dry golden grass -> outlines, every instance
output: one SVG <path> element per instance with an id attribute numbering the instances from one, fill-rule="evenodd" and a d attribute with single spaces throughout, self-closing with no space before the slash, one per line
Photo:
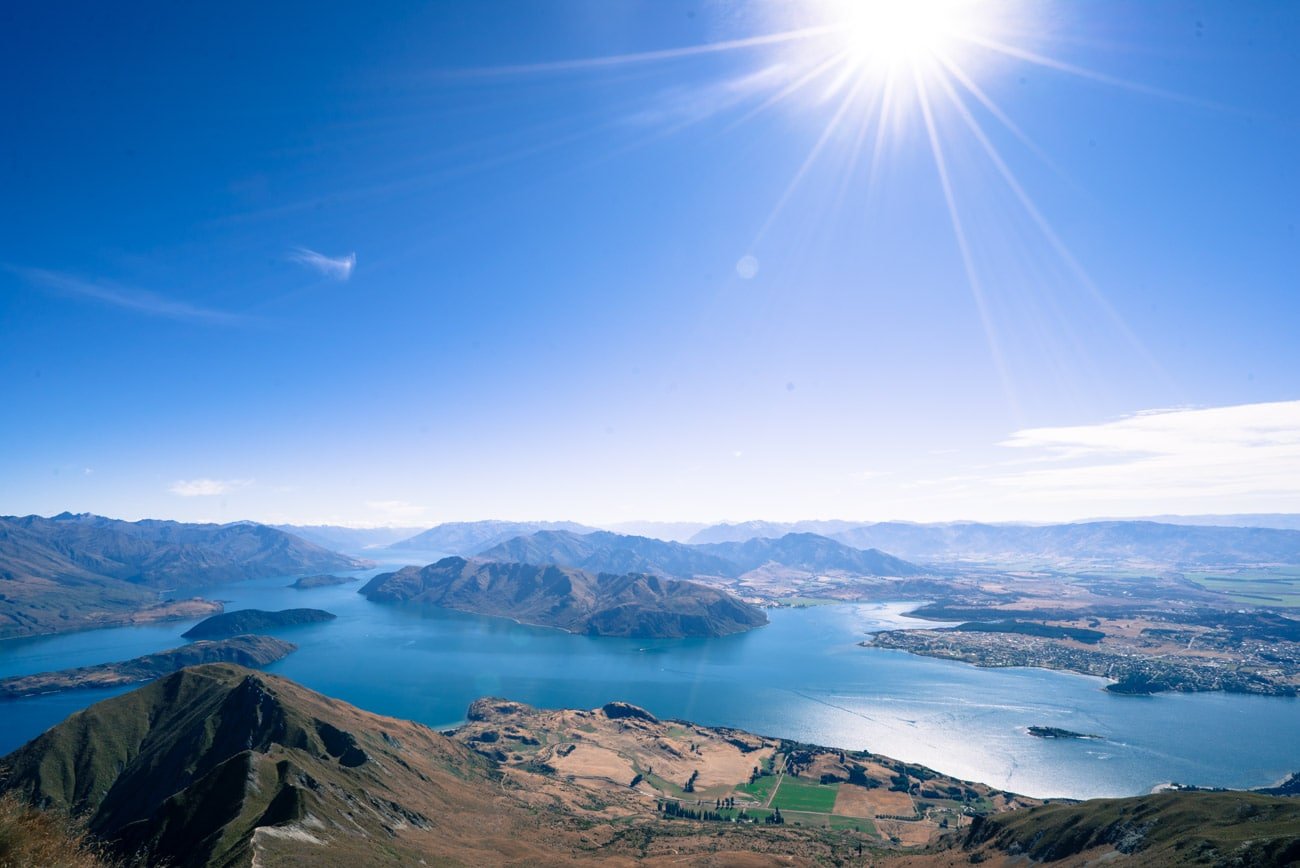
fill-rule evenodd
<path id="1" fill-rule="evenodd" d="M 0 868 L 109 868 L 110 864 L 73 824 L 59 814 L 30 808 L 12 795 L 2 795 L 0 799 Z"/>
<path id="2" fill-rule="evenodd" d="M 838 790 L 833 810 L 834 815 L 862 818 L 873 818 L 879 811 L 876 804 L 872 798 L 872 791 L 860 786 L 848 785 L 843 785 Z"/>

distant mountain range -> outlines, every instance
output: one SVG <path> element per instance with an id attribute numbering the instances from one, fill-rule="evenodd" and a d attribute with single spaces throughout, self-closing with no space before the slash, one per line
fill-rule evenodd
<path id="1" fill-rule="evenodd" d="M 411 567 L 374 577 L 359 591 L 369 599 L 381 602 L 414 603 L 515 619 L 524 623 L 553 627 L 589 635 L 663 638 L 721 636 L 748 630 L 768 623 L 762 611 L 720 590 L 695 583 L 642 574 L 596 574 L 569 567 L 476 561 L 453 556 L 423 568 Z"/>
<path id="2" fill-rule="evenodd" d="M 788 534 L 777 539 L 752 539 L 744 542 L 692 545 L 601 531 L 584 534 L 561 531 L 543 531 L 511 539 L 480 552 L 477 557 L 487 560 L 536 564 L 556 564 L 597 572 L 623 573 L 638 572 L 687 578 L 695 576 L 735 577 L 770 563 L 809 572 L 840 571 L 857 575 L 882 576 L 905 576 L 921 573 L 921 568 L 876 550 L 863 551 L 828 538 L 808 533 Z"/>
<path id="3" fill-rule="evenodd" d="M 811 533 L 831 537 L 840 532 L 863 526 L 862 522 L 835 520 L 810 520 L 794 522 L 751 521 L 735 523 L 721 523 L 708 526 L 698 531 L 686 541 L 691 544 L 738 542 L 759 538 L 777 538 L 790 533 Z"/>
<path id="4" fill-rule="evenodd" d="M 1300 564 L 1300 531 L 1271 528 L 1165 524 L 1151 521 L 1117 520 L 1044 525 L 955 523 L 929 524 L 890 522 L 856 525 L 845 522 L 801 522 L 785 524 L 762 522 L 710 526 L 691 537 L 691 544 L 744 541 L 777 536 L 794 531 L 813 531 L 859 549 L 878 548 L 903 558 L 931 562 L 977 561 L 988 562 L 1034 561 L 1039 562 L 1079 561 L 1141 563 L 1172 567 L 1181 566 L 1275 563 Z"/>
<path id="5" fill-rule="evenodd" d="M 642 537 L 621 535 L 606 531 L 582 533 L 548 530 L 515 537 L 479 552 L 477 556 L 485 560 L 539 565 L 552 564 L 595 572 L 616 573 L 644 573 L 687 578 L 698 575 L 727 576 L 735 574 L 736 568 L 732 562 L 689 545 Z"/>
<path id="6" fill-rule="evenodd" d="M 621 534 L 647 537 L 674 542 L 686 542 L 697 533 L 709 526 L 707 523 L 699 522 L 630 521 L 606 525 L 600 528 Z"/>
<path id="7" fill-rule="evenodd" d="M 394 551 L 430 552 L 445 555 L 470 556 L 512 538 L 541 531 L 565 531 L 579 534 L 593 532 L 595 528 L 568 521 L 540 521 L 520 522 L 488 520 L 484 521 L 445 523 L 413 536 L 397 541 L 387 547 Z"/>
<path id="8" fill-rule="evenodd" d="M 358 569 L 367 565 L 364 561 L 341 555 L 279 530 L 254 523 L 194 524 L 152 520 L 129 522 L 92 515 L 64 513 L 53 517 L 0 517 L 0 638 L 110 625 L 158 602 L 159 591 L 189 588 L 278 575 Z"/>
<path id="9" fill-rule="evenodd" d="M 1051 563 L 1065 561 L 1137 562 L 1169 567 L 1174 566 L 1272 563 L 1300 563 L 1300 531 L 1270 529 L 1181 526 L 1139 521 L 1108 521 L 1040 526 L 991 525 L 971 523 L 940 525 L 877 524 L 838 533 L 834 537 L 855 546 L 881 546 L 902 556 L 933 560 L 1034 561 Z"/>
<path id="10" fill-rule="evenodd" d="M 1152 521 L 1167 524 L 1194 526 L 1247 527 L 1300 530 L 1300 514 L 1274 513 L 1256 513 L 1251 514 L 1169 515 L 1145 516 L 1139 520 Z M 1117 521 L 1134 519 L 1093 519 Z"/>
<path id="11" fill-rule="evenodd" d="M 410 537 L 423 531 L 422 527 L 389 527 L 361 528 L 327 525 L 298 525 L 283 524 L 271 526 L 332 551 L 359 554 L 371 549 L 380 548 Z"/>
<path id="12" fill-rule="evenodd" d="M 918 566 L 874 548 L 860 549 L 814 533 L 791 532 L 777 538 L 755 538 L 740 542 L 703 544 L 694 547 L 735 564 L 741 574 L 769 564 L 815 573 L 840 572 L 862 576 L 911 576 L 924 571 Z"/>
<path id="13" fill-rule="evenodd" d="M 445 523 L 417 533 L 412 528 L 376 529 L 281 525 L 281 529 L 335 550 L 358 553 L 376 549 L 398 554 L 478 556 L 515 539 L 551 530 L 579 535 L 605 533 L 692 546 L 747 542 L 757 539 L 779 539 L 790 534 L 817 535 L 860 550 L 877 549 L 903 559 L 936 563 L 1064 560 L 1178 566 L 1300 562 L 1300 515 L 1282 514 L 1162 516 L 1151 519 L 1114 519 L 1050 524 L 955 522 L 946 523 L 868 522 L 845 520 L 811 520 L 792 522 L 753 521 L 707 525 L 693 522 L 621 522 L 601 529 L 569 521 L 482 521 Z M 634 568 L 632 557 L 626 564 L 582 563 L 580 551 L 567 552 L 565 564 L 601 569 Z M 689 575 L 694 568 L 680 565 L 650 569 L 664 574 Z M 698 553 L 717 555 L 721 552 L 701 548 Z M 490 557 L 508 556 L 504 549 Z M 674 560 L 690 557 L 679 551 Z"/>

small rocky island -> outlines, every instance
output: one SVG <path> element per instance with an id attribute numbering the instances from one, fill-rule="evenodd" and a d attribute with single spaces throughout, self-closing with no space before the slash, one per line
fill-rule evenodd
<path id="1" fill-rule="evenodd" d="M 324 574 L 300 577 L 288 586 L 292 588 L 302 590 L 341 585 L 355 582 L 358 578 Z"/>
<path id="2" fill-rule="evenodd" d="M 201 641 L 180 647 L 124 661 L 0 679 L 0 699 L 13 699 L 77 689 L 116 687 L 149 681 L 191 666 L 210 663 L 232 663 L 249 667 L 262 667 L 283 658 L 297 649 L 296 645 L 266 636 L 242 635 L 220 641 Z"/>
<path id="3" fill-rule="evenodd" d="M 555 627 L 571 632 L 599 636 L 655 638 L 716 637 L 747 631 L 768 623 L 763 611 L 722 590 L 692 582 L 642 574 L 595 574 L 567 567 L 476 561 L 451 556 L 424 568 L 412 567 L 374 577 L 358 591 L 373 601 L 434 606 L 479 614 L 506 617 L 528 624 Z"/>
<path id="4" fill-rule="evenodd" d="M 1029 735 L 1046 739 L 1101 739 L 1100 735 L 1080 733 L 1065 729 L 1047 726 L 1029 726 L 1028 731 Z"/>
<path id="5" fill-rule="evenodd" d="M 296 608 L 277 611 L 269 611 L 253 609 L 239 610 L 209 617 L 181 635 L 187 639 L 215 639 L 260 632 L 283 627 L 323 622 L 335 619 L 336 615 L 323 610 L 307 608 Z"/>

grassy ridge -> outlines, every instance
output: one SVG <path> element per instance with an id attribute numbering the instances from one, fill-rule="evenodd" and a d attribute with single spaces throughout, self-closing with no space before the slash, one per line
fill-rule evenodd
<path id="1" fill-rule="evenodd" d="M 1107 848 L 1149 865 L 1201 864 L 1288 865 L 1300 859 L 1300 800 L 1240 792 L 1176 792 L 1121 799 L 1099 799 L 1071 805 L 1048 805 L 1028 810 L 975 818 L 962 843 L 963 849 L 1023 854 L 1037 861 L 1061 860 L 1098 848 Z"/>

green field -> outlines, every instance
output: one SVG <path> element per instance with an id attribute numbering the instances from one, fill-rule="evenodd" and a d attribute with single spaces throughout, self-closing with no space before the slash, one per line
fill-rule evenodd
<path id="1" fill-rule="evenodd" d="M 803 781 L 787 776 L 782 779 L 781 785 L 770 803 L 784 811 L 801 811 L 830 814 L 833 809 L 839 785 L 835 784 L 825 785 Z"/>
<path id="2" fill-rule="evenodd" d="M 766 803 L 769 796 L 775 788 L 780 778 L 773 775 L 763 775 L 750 784 L 735 787 L 736 792 L 749 794 L 762 803 Z"/>
<path id="3" fill-rule="evenodd" d="M 1239 570 L 1240 571 L 1190 572 L 1185 574 L 1186 578 L 1207 590 L 1225 594 L 1235 602 L 1250 605 L 1300 607 L 1300 569 L 1293 567 L 1282 567 Z"/>

